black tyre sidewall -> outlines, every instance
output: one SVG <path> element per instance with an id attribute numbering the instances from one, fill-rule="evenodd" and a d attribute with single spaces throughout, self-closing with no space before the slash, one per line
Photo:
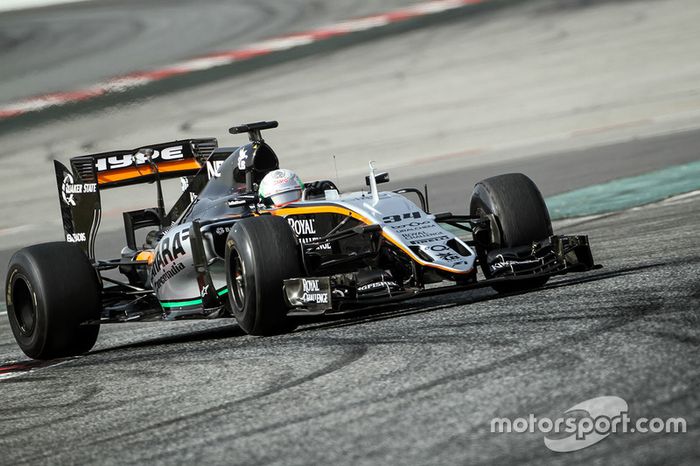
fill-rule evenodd
<path id="1" fill-rule="evenodd" d="M 10 261 L 6 283 L 7 310 L 11 328 L 20 347 L 27 356 L 36 359 L 49 359 L 80 354 L 90 350 L 95 344 L 99 331 L 99 325 L 80 325 L 85 321 L 98 319 L 100 302 L 98 283 L 96 273 L 87 258 L 77 246 L 66 243 L 47 243 L 23 249 L 14 254 Z M 31 293 L 36 299 L 34 328 L 29 336 L 21 331 L 13 301 L 12 290 L 18 278 L 25 281 Z"/>
<path id="2" fill-rule="evenodd" d="M 22 350 L 30 357 L 36 358 L 42 351 L 45 345 L 46 335 L 46 325 L 40 325 L 40 320 L 47 321 L 45 309 L 43 303 L 45 298 L 37 296 L 36 311 L 36 320 L 34 324 L 34 330 L 31 335 L 27 335 L 22 332 L 16 314 L 18 312 L 12 304 L 10 288 L 15 286 L 17 280 L 24 280 L 28 286 L 31 295 L 35 295 L 39 294 L 32 283 L 31 274 L 27 272 L 25 264 L 16 263 L 12 265 L 8 273 L 6 289 L 6 295 L 8 311 L 8 319 L 13 333 L 17 342 Z"/>
<path id="3" fill-rule="evenodd" d="M 228 237 L 226 252 L 227 282 L 229 293 L 229 302 L 232 312 L 240 327 L 248 333 L 252 333 L 255 327 L 257 317 L 256 312 L 259 292 L 257 284 L 258 282 L 255 272 L 256 266 L 255 256 L 253 252 L 253 244 L 247 229 L 240 229 L 235 236 L 233 233 L 235 225 Z M 243 297 L 243 308 L 241 309 L 235 301 L 233 287 L 234 287 L 231 262 L 235 253 L 239 256 L 243 266 L 245 284 L 246 284 Z"/>
<path id="4" fill-rule="evenodd" d="M 475 215 L 491 214 L 495 215 L 500 236 L 500 240 L 495 244 L 490 245 L 488 250 L 528 245 L 533 242 L 545 239 L 553 234 L 551 220 L 543 196 L 533 181 L 525 175 L 518 173 L 511 173 L 488 178 L 477 183 L 474 188 L 470 203 L 470 214 Z M 548 281 L 548 277 L 538 277 L 530 279 L 520 280 L 493 285 L 493 288 L 500 292 L 522 291 L 542 286 Z M 490 278 L 490 273 L 486 264 L 482 264 L 482 270 L 486 278 Z"/>
<path id="5" fill-rule="evenodd" d="M 534 241 L 545 239 L 552 234 L 551 220 L 544 200 L 539 190 L 533 181 L 523 174 L 514 173 L 501 175 L 483 180 L 475 185 L 470 204 L 470 213 L 475 216 L 480 208 L 486 214 L 492 214 L 496 216 L 501 234 L 501 242 L 495 247 L 513 247 L 526 245 Z"/>
<path id="6" fill-rule="evenodd" d="M 298 243 L 285 218 L 270 216 L 262 216 L 240 220 L 232 227 L 227 240 L 226 255 L 227 281 L 229 292 L 229 300 L 232 311 L 242 329 L 251 335 L 267 335 L 291 331 L 295 326 L 294 321 L 286 316 L 287 308 L 283 294 L 283 279 L 301 276 L 301 266 L 298 254 Z M 235 301 L 233 288 L 232 261 L 234 254 L 238 254 L 243 264 L 246 285 L 244 295 L 244 309 L 239 309 Z"/>

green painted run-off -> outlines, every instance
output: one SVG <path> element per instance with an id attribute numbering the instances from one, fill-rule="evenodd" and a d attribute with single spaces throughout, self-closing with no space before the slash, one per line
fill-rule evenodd
<path id="1" fill-rule="evenodd" d="M 675 166 L 636 176 L 614 180 L 604 183 L 583 188 L 549 197 L 545 200 L 553 220 L 566 218 L 600 214 L 618 211 L 663 200 L 674 195 L 681 194 L 700 189 L 700 161 Z"/>

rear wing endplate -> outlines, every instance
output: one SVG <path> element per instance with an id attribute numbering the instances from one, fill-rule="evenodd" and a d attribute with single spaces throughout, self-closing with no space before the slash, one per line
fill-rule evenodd
<path id="1" fill-rule="evenodd" d="M 116 151 L 74 157 L 70 159 L 71 170 L 60 162 L 54 161 L 61 213 L 66 241 L 78 244 L 92 260 L 95 256 L 94 249 L 95 239 L 101 218 L 100 190 L 156 181 L 155 171 L 140 149 L 153 149 L 152 161 L 157 167 L 160 180 L 195 175 L 205 164 L 205 160 L 218 145 L 215 138 L 182 140 L 145 146 L 136 149 Z"/>

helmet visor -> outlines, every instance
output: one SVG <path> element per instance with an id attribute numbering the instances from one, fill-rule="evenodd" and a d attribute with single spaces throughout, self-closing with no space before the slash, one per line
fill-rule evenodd
<path id="1" fill-rule="evenodd" d="M 278 207 L 301 199 L 302 195 L 302 191 L 300 190 L 293 190 L 271 196 L 269 196 L 274 206 Z"/>

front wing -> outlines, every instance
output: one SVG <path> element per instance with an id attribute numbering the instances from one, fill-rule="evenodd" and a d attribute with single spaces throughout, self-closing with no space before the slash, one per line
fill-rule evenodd
<path id="1" fill-rule="evenodd" d="M 460 283 L 430 288 L 420 287 L 407 287 L 392 290 L 387 284 L 385 293 L 364 296 L 354 295 L 349 298 L 345 289 L 340 294 L 329 277 L 308 277 L 285 280 L 283 285 L 285 298 L 290 307 L 289 316 L 332 314 L 353 311 L 366 307 L 409 299 L 414 297 L 494 286 L 503 283 L 508 283 L 589 270 L 601 266 L 594 264 L 587 235 L 565 236 L 555 235 L 526 247 L 495 250 L 488 255 L 482 267 L 487 278 L 466 283 Z"/>

